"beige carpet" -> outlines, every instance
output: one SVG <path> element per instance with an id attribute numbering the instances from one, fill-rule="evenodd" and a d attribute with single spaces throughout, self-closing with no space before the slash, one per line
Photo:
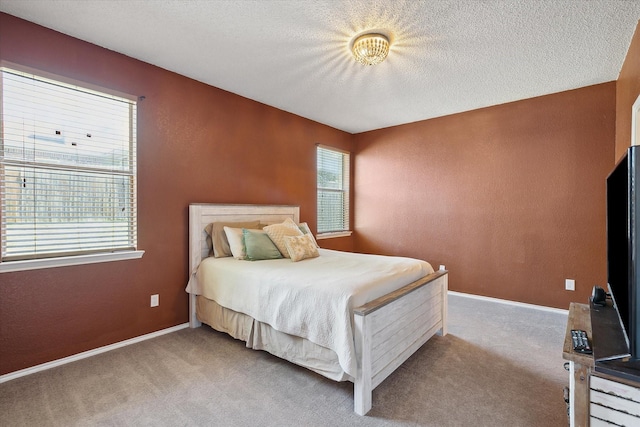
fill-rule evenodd
<path id="1" fill-rule="evenodd" d="M 49 370 L 0 384 L 0 425 L 9 426 L 362 426 L 566 426 L 567 421 L 563 390 L 569 379 L 561 355 L 567 315 L 449 295 L 449 335 L 432 339 L 374 391 L 372 411 L 365 417 L 354 415 L 352 406 L 353 388 L 352 383 L 336 383 L 265 353 L 246 349 L 243 343 L 205 327 L 193 330 L 187 329 Z"/>

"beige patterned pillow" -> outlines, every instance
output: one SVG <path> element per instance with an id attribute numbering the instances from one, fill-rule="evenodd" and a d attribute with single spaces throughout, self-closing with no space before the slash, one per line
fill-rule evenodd
<path id="1" fill-rule="evenodd" d="M 289 258 L 287 247 L 285 241 L 285 237 L 292 236 L 302 236 L 303 234 L 293 220 L 288 217 L 283 223 L 270 225 L 263 228 L 263 229 L 285 258 Z"/>
<path id="2" fill-rule="evenodd" d="M 288 254 L 292 261 L 296 262 L 304 259 L 318 257 L 319 255 L 316 245 L 311 235 L 306 234 L 301 236 L 289 236 L 285 237 L 285 242 Z"/>

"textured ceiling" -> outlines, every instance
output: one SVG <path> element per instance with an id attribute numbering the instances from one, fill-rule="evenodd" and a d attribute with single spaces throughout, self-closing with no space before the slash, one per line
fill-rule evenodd
<path id="1" fill-rule="evenodd" d="M 231 1 L 219 0 L 0 0 L 0 10 L 5 12 L 243 96 L 351 133 L 376 129 L 614 80 L 616 81 L 640 15 L 640 0 L 550 0 L 501 0 L 497 1 L 445 0 L 332 1 L 328 0 Z M 386 62 L 369 68 L 354 61 L 347 47 L 353 37 L 373 29 L 389 36 L 392 45 Z"/>

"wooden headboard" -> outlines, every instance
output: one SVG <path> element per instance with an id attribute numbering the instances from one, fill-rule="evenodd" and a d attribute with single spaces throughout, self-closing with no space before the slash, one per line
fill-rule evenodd
<path id="1" fill-rule="evenodd" d="M 234 222 L 258 220 L 264 224 L 270 224 L 282 222 L 287 218 L 293 219 L 296 223 L 300 223 L 299 212 L 299 206 L 277 205 L 210 204 L 189 204 L 189 263 L 190 279 L 191 281 L 202 259 L 208 257 L 210 249 L 207 243 L 205 228 L 208 224 L 215 222 Z M 190 294 L 190 327 L 200 326 L 200 322 L 196 320 L 195 309 L 195 295 Z"/>

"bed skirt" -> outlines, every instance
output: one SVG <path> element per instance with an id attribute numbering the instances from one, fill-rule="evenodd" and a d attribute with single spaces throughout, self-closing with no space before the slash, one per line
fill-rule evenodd
<path id="1" fill-rule="evenodd" d="M 236 339 L 244 341 L 247 347 L 257 350 L 264 350 L 276 356 L 306 368 L 334 381 L 353 381 L 352 377 L 345 373 L 339 364 L 337 354 L 332 350 L 314 343 L 306 339 L 281 332 L 264 323 L 260 322 L 245 314 L 228 309 L 199 294 L 196 301 L 196 313 L 198 320 L 218 331 L 226 333 Z"/>

